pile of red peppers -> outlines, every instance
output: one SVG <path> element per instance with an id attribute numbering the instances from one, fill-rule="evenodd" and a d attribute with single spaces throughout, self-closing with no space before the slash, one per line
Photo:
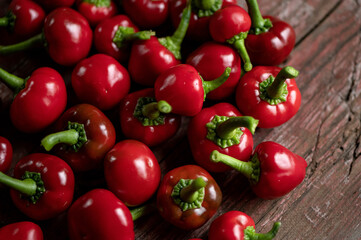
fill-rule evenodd
<path id="1" fill-rule="evenodd" d="M 189 231 L 196 229 L 211 221 L 208 233 L 208 240 L 274 239 L 282 223 L 276 222 L 267 234 L 255 233 L 255 224 L 251 217 L 241 211 L 218 212 L 218 217 L 214 217 L 223 202 L 222 189 L 213 176 L 234 169 L 247 177 L 252 190 L 257 197 L 268 200 L 280 198 L 295 189 L 305 178 L 307 163 L 302 157 L 276 142 L 266 141 L 254 146 L 253 135 L 257 134 L 257 128 L 274 128 L 284 124 L 296 115 L 301 105 L 301 94 L 296 83 L 299 72 L 291 66 L 278 67 L 287 59 L 295 44 L 295 31 L 289 24 L 273 16 L 262 16 L 256 0 L 246 0 L 247 11 L 233 0 L 12 0 L 6 15 L 0 18 L 0 30 L 5 42 L 13 44 L 0 45 L 0 56 L 36 48 L 45 49 L 54 68 L 44 66 L 34 70 L 27 78 L 21 78 L 0 67 L 0 80 L 14 92 L 11 106 L 4 110 L 18 134 L 36 134 L 41 137 L 40 148 L 18 160 L 13 160 L 12 136 L 0 136 L 0 183 L 10 189 L 9 195 L 14 205 L 26 218 L 0 227 L 0 239 L 31 240 L 43 240 L 44 222 L 66 215 L 66 236 L 71 240 L 89 239 L 94 240 L 135 240 L 134 221 L 146 215 L 157 214 L 176 227 Z M 181 126 L 187 128 L 186 134 L 193 158 L 185 165 L 167 171 L 161 166 L 152 149 L 174 138 Z M 103 185 L 84 188 L 79 179 L 89 177 L 101 173 Z M 69 85 L 61 73 L 64 66 L 72 69 Z"/>

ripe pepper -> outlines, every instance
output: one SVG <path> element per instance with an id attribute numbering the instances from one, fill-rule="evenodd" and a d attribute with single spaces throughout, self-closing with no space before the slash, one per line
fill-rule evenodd
<path id="1" fill-rule="evenodd" d="M 124 203 L 128 206 L 137 206 L 142 204 L 149 200 L 156 191 L 160 182 L 161 172 L 158 162 L 155 156 L 148 146 L 141 142 L 134 140 L 123 140 L 115 145 L 106 155 L 104 161 L 104 173 L 108 188 Z"/>
<path id="2" fill-rule="evenodd" d="M 181 63 L 181 57 L 180 48 L 188 27 L 191 10 L 190 2 L 183 11 L 182 20 L 175 32 L 170 36 L 159 38 L 153 36 L 148 40 L 139 40 L 134 42 L 132 46 L 128 67 L 132 80 L 139 84 L 147 86 L 153 86 L 158 76 L 163 72 L 168 69 Z"/>
<path id="3" fill-rule="evenodd" d="M 231 47 L 221 44 L 213 42 L 207 42 L 199 47 L 190 54 L 187 58 L 186 63 L 193 66 L 199 73 L 202 77 L 204 81 L 212 80 L 216 78 L 221 75 L 226 67 L 230 67 L 231 71 L 229 76 L 226 82 L 216 89 L 207 94 L 207 99 L 219 100 L 224 99 L 231 96 L 234 92 L 237 85 L 240 79 L 241 73 L 241 60 L 238 54 Z"/>
<path id="4" fill-rule="evenodd" d="M 138 27 L 130 20 L 128 16 L 120 14 L 111 18 L 106 19 L 100 22 L 97 26 L 94 32 L 94 45 L 98 52 L 106 54 L 111 56 L 118 60 L 119 62 L 124 64 L 128 62 L 131 47 L 129 45 L 129 41 L 139 40 L 143 40 L 150 39 L 151 36 L 155 35 L 155 33 L 151 31 L 139 31 Z"/>
<path id="5" fill-rule="evenodd" d="M 244 75 L 238 85 L 236 91 L 236 100 L 237 106 L 242 113 L 253 117 L 259 120 L 259 128 L 271 128 L 276 127 L 286 122 L 296 114 L 301 104 L 301 95 L 294 78 L 298 76 L 298 71 L 289 66 L 282 69 L 278 67 L 266 66 L 258 66 Z"/>
<path id="6" fill-rule="evenodd" d="M 78 0 L 76 6 L 77 4 L 77 9 L 88 21 L 90 25 L 90 26 L 94 27 L 103 20 L 111 17 L 117 14 L 117 7 L 113 0 Z"/>
<path id="7" fill-rule="evenodd" d="M 255 148 L 251 161 L 247 162 L 244 162 L 224 154 L 220 153 L 216 150 L 212 152 L 210 157 L 213 162 L 221 162 L 230 166 L 240 172 L 247 177 L 250 182 L 253 192 L 259 197 L 265 199 L 274 199 L 285 195 L 299 185 L 304 180 L 307 165 L 306 161 L 298 155 L 291 152 L 291 151 L 279 144 L 274 142 L 269 141 L 267 142 L 263 142 Z"/>
<path id="8" fill-rule="evenodd" d="M 156 100 L 154 95 L 154 91 L 152 88 L 148 88 L 131 93 L 123 99 L 120 105 L 120 123 L 122 131 L 126 138 L 135 139 L 144 143 L 150 147 L 156 146 L 164 142 L 175 135 L 180 126 L 181 120 L 181 116 L 173 114 L 163 114 L 158 109 Z"/>
<path id="9" fill-rule="evenodd" d="M 117 62 L 116 59 L 104 54 L 96 54 L 88 58 L 84 59 L 77 64 L 73 70 L 71 80 L 72 86 L 77 96 L 82 102 L 91 104 L 102 110 L 109 110 L 119 103 L 124 96 L 129 92 L 130 86 L 130 78 L 127 69 Z"/>
<path id="10" fill-rule="evenodd" d="M 63 78 L 56 70 L 47 67 L 43 67 L 34 71 L 29 78 L 23 79 L 11 74 L 0 68 L 0 77 L 6 85 L 12 89 L 16 95 L 10 107 L 10 115 L 13 125 L 22 132 L 31 133 L 39 132 L 47 127 L 55 121 L 65 109 L 67 101 L 67 96 L 66 87 Z"/>
<path id="11" fill-rule="evenodd" d="M 65 211 L 70 205 L 72 201 L 74 190 L 74 174 L 70 167 L 61 159 L 52 155 L 40 153 L 33 153 L 22 158 L 16 165 L 14 169 L 14 178 L 8 176 L 0 172 L 0 182 L 12 188 L 10 192 L 12 200 L 17 208 L 26 215 L 31 218 L 37 220 L 46 220 L 54 217 Z"/>
<path id="12" fill-rule="evenodd" d="M 218 217 L 212 222 L 209 229 L 208 238 L 210 240 L 264 240 L 269 240 L 273 239 L 276 235 L 281 225 L 281 222 L 275 222 L 273 227 L 268 233 L 264 234 L 256 233 L 255 230 L 255 224 L 252 218 L 246 214 L 242 212 L 238 211 L 229 211 Z"/>
<path id="13" fill-rule="evenodd" d="M 38 3 L 42 6 L 48 11 L 54 10 L 54 9 L 62 7 L 70 7 L 74 4 L 75 0 L 50 0 L 52 1 L 46 0 L 33 0 Z"/>
<path id="14" fill-rule="evenodd" d="M 0 18 L 0 27 L 7 27 L 10 33 L 20 38 L 20 39 L 24 38 L 28 38 L 40 32 L 43 26 L 44 21 L 45 17 L 45 13 L 43 9 L 39 5 L 32 1 L 28 0 L 13 0 L 9 6 L 7 16 Z"/>
<path id="15" fill-rule="evenodd" d="M 46 16 L 44 24 L 43 32 L 22 42 L 16 44 L 5 46 L 0 46 L 0 55 L 2 55 L 30 49 L 43 45 L 45 46 L 51 58 L 58 64 L 66 66 L 72 66 L 88 55 L 92 44 L 92 38 L 93 34 L 88 22 L 80 13 L 70 8 L 62 7 L 56 9 Z"/>
<path id="16" fill-rule="evenodd" d="M 109 119 L 97 108 L 88 104 L 80 104 L 72 107 L 63 113 L 62 115 L 55 124 L 55 131 L 60 131 L 44 137 L 40 142 L 46 151 L 50 151 L 54 146 L 54 153 L 66 161 L 71 166 L 74 171 L 87 171 L 101 167 L 103 159 L 107 152 L 112 148 L 115 143 L 116 133 L 113 125 Z"/>
<path id="17" fill-rule="evenodd" d="M 173 113 L 186 116 L 194 116 L 200 112 L 203 106 L 203 103 L 207 94 L 221 85 L 226 81 L 230 74 L 231 70 L 228 66 L 221 76 L 211 81 L 204 81 L 193 66 L 186 64 L 180 64 L 163 72 L 157 79 L 154 86 L 155 96 L 158 102 L 158 108 L 160 112 L 167 113 L 171 112 Z"/>
<path id="18" fill-rule="evenodd" d="M 188 230 L 198 228 L 208 221 L 216 212 L 222 200 L 222 194 L 218 185 L 209 173 L 202 168 L 196 165 L 186 165 L 174 169 L 170 171 L 164 176 L 159 188 L 157 195 L 157 207 L 158 211 L 163 218 L 177 227 Z"/>
<path id="19" fill-rule="evenodd" d="M 231 169 L 230 167 L 221 163 L 215 163 L 210 160 L 210 155 L 213 150 L 217 150 L 223 153 L 234 157 L 238 157 L 240 161 L 248 161 L 253 152 L 253 141 L 252 134 L 254 134 L 258 121 L 251 117 L 243 116 L 240 114 L 236 107 L 228 103 L 219 103 L 208 108 L 205 108 L 193 118 L 190 121 L 188 129 L 188 138 L 194 160 L 201 166 L 209 171 L 216 172 L 223 172 Z"/>
<path id="20" fill-rule="evenodd" d="M 251 61 L 255 65 L 260 65 L 273 66 L 281 64 L 289 55 L 294 47 L 296 38 L 295 36 L 295 32 L 291 25 L 273 16 L 266 16 L 262 17 L 256 0 L 247 0 L 247 4 L 252 22 L 252 27 L 245 41 L 245 45 Z"/>
<path id="21" fill-rule="evenodd" d="M 13 149 L 11 144 L 7 138 L 0 136 L 0 172 L 6 172 L 9 170 L 12 160 L 13 153 Z"/>
<path id="22" fill-rule="evenodd" d="M 94 189 L 78 198 L 69 209 L 67 217 L 68 221 L 68 229 L 70 240 L 81 240 L 85 239 L 92 240 L 115 240 L 113 239 L 122 240 L 134 240 L 133 222 L 131 213 L 124 203 L 122 203 L 111 191 L 104 189 Z"/>
<path id="23" fill-rule="evenodd" d="M 7 225 L 1 228 L 0 229 L 0 239 L 19 240 L 43 240 L 43 234 L 41 228 L 36 224 L 32 222 L 26 221 L 22 221 L 24 222 L 18 222 L 10 224 Z"/>
<path id="24" fill-rule="evenodd" d="M 155 1 L 151 0 L 123 0 L 122 5 L 125 12 L 132 20 L 134 22 L 139 26 L 143 28 L 152 28 L 157 27 L 164 23 L 167 19 L 168 15 L 168 0 L 159 0 Z"/>
<path id="25" fill-rule="evenodd" d="M 241 7 L 237 5 L 229 5 L 221 9 L 216 12 L 211 16 L 209 24 L 209 30 L 213 40 L 217 42 L 230 44 L 237 50 L 240 55 L 242 59 L 244 64 L 243 66 L 245 71 L 249 71 L 253 68 L 248 54 L 244 44 L 244 41 L 246 38 L 251 26 L 251 19 L 247 12 Z"/>
<path id="26" fill-rule="evenodd" d="M 228 5 L 237 4 L 237 0 L 192 0 L 192 11 L 186 37 L 191 40 L 201 42 L 210 41 L 211 37 L 209 31 L 209 21 L 211 16 L 218 10 Z M 187 0 L 173 0 L 169 2 L 169 11 L 173 26 L 176 27 L 178 26 L 182 16 L 182 11 L 185 7 L 187 3 Z"/>

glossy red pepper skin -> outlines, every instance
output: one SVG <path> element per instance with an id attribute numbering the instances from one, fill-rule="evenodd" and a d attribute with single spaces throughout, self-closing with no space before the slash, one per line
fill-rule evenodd
<path id="1" fill-rule="evenodd" d="M 111 56 L 118 60 L 121 63 L 126 63 L 129 58 L 131 48 L 127 45 L 120 48 L 113 41 L 116 33 L 119 27 L 130 27 L 134 29 L 134 32 L 138 32 L 139 30 L 137 26 L 130 20 L 128 16 L 120 14 L 110 18 L 106 19 L 100 22 L 97 26 L 94 32 L 94 44 L 97 51 Z"/>
<path id="2" fill-rule="evenodd" d="M 269 66 L 257 66 L 243 76 L 236 89 L 236 101 L 238 109 L 244 114 L 252 116 L 260 121 L 258 127 L 263 128 L 271 128 L 279 126 L 293 117 L 297 112 L 301 104 L 301 94 L 294 79 L 287 79 L 286 81 L 288 93 L 285 102 L 282 102 L 275 105 L 272 105 L 260 98 L 260 83 L 266 80 L 270 76 L 276 77 L 282 68 Z"/>
<path id="3" fill-rule="evenodd" d="M 74 190 L 74 174 L 68 164 L 58 157 L 52 155 L 40 153 L 33 153 L 22 158 L 16 165 L 14 171 L 14 177 L 20 180 L 26 171 L 40 173 L 44 183 L 45 191 L 35 204 L 32 203 L 28 200 L 22 197 L 22 194 L 15 190 L 10 190 L 11 197 L 15 205 L 18 209 L 29 217 L 36 220 L 46 220 L 55 217 L 69 208 L 72 202 Z"/>
<path id="4" fill-rule="evenodd" d="M 11 165 L 13 153 L 13 149 L 11 144 L 7 138 L 0 136 L 0 171 L 3 172 L 7 172 L 9 169 Z"/>
<path id="5" fill-rule="evenodd" d="M 88 58 L 81 60 L 74 68 L 71 79 L 72 86 L 77 96 L 82 102 L 91 104 L 102 110 L 108 110 L 116 106 L 129 91 L 130 87 L 130 77 L 126 68 L 119 64 L 117 60 L 105 54 L 96 54 Z"/>
<path id="6" fill-rule="evenodd" d="M 104 173 L 108 188 L 124 203 L 128 206 L 137 206 L 143 204 L 153 196 L 157 189 L 160 181 L 161 175 L 160 167 L 156 158 L 152 151 L 144 143 L 134 140 L 123 140 L 115 145 L 106 155 L 104 161 Z"/>
<path id="7" fill-rule="evenodd" d="M 10 224 L 7 225 L 1 228 L 0 229 L 0 239 L 23 240 L 43 240 L 43 234 L 41 228 L 36 224 L 32 222 L 24 221 L 22 222 L 18 222 Z"/>
<path id="8" fill-rule="evenodd" d="M 277 143 L 269 141 L 260 143 L 255 149 L 253 155 L 257 154 L 260 164 L 261 171 L 259 181 L 255 184 L 251 185 L 254 193 L 258 196 L 264 199 L 275 199 L 287 194 L 301 183 L 305 177 L 307 163 L 303 158 Z"/>
<path id="9" fill-rule="evenodd" d="M 32 1 L 28 0 L 13 0 L 10 4 L 8 9 L 15 17 L 14 23 L 13 27 L 7 26 L 11 28 L 10 29 L 11 34 L 13 34 L 22 39 L 28 38 L 38 33 L 40 33 L 43 26 L 45 17 L 45 13 L 43 9 L 36 3 Z"/>
<path id="10" fill-rule="evenodd" d="M 158 76 L 162 73 L 168 69 L 181 63 L 181 61 L 176 59 L 173 53 L 170 51 L 159 42 L 157 37 L 152 36 L 149 40 L 139 40 L 133 43 L 131 50 L 129 61 L 128 69 L 133 81 L 146 86 L 153 86 Z"/>
<path id="11" fill-rule="evenodd" d="M 90 50 L 92 43 L 93 34 L 88 22 L 80 13 L 70 8 L 62 7 L 53 11 L 45 17 L 44 30 L 44 34 L 47 44 L 47 49 L 51 58 L 57 63 L 61 65 L 68 66 L 74 65 L 87 56 Z"/>
<path id="12" fill-rule="evenodd" d="M 222 153 L 236 158 L 242 161 L 248 161 L 252 155 L 253 147 L 253 139 L 252 134 L 246 127 L 240 127 L 243 133 L 240 137 L 240 143 L 229 147 L 223 148 L 219 146 L 207 138 L 207 129 L 206 124 L 212 121 L 215 115 L 231 117 L 238 116 L 242 116 L 236 107 L 228 103 L 219 103 L 208 108 L 205 108 L 193 118 L 192 118 L 188 128 L 188 138 L 194 160 L 201 166 L 207 170 L 213 172 L 224 172 L 231 169 L 229 166 L 219 163 L 212 162 L 209 157 L 213 150 L 217 150 Z"/>
<path id="13" fill-rule="evenodd" d="M 265 234 L 259 234 L 254 232 L 255 224 L 252 218 L 246 214 L 242 212 L 238 211 L 229 211 L 218 217 L 211 223 L 208 234 L 208 240 L 234 240 L 257 239 L 272 239 L 277 233 L 280 226 L 279 222 L 275 223 L 274 227 L 269 233 Z"/>
<path id="14" fill-rule="evenodd" d="M 216 212 L 222 201 L 222 194 L 218 185 L 209 173 L 202 168 L 196 165 L 184 165 L 168 172 L 163 178 L 157 194 L 157 205 L 158 211 L 163 218 L 177 227 L 188 230 L 198 228 L 207 222 Z M 205 193 L 203 202 L 200 208 L 191 209 L 184 211 L 175 203 L 171 195 L 174 187 L 179 181 L 181 179 L 195 179 L 199 177 L 203 178 L 208 183 L 205 187 Z"/>
<path id="15" fill-rule="evenodd" d="M 209 30 L 209 26 L 210 16 L 199 17 L 193 10 L 192 12 L 187 33 L 187 38 L 200 42 L 204 42 L 212 40 Z M 181 19 L 182 12 L 188 2 L 185 0 L 173 0 L 169 2 L 169 11 L 173 26 L 177 27 Z M 236 0 L 223 0 L 221 8 L 222 8 L 228 5 L 234 5 L 238 4 Z"/>
<path id="16" fill-rule="evenodd" d="M 122 5 L 126 13 L 132 20 L 136 25 L 142 28 L 153 28 L 159 26 L 167 20 L 168 14 L 168 0 L 160 0 L 156 1 L 148 0 L 123 0 Z"/>
<path id="17" fill-rule="evenodd" d="M 217 100 L 225 99 L 233 94 L 238 83 L 240 79 L 242 69 L 241 68 L 241 60 L 237 52 L 230 47 L 225 45 L 213 42 L 208 42 L 203 44 L 191 53 L 187 58 L 186 63 L 193 66 L 199 73 L 202 77 L 204 81 L 212 80 L 220 76 L 224 71 L 226 67 L 231 67 L 231 72 L 226 82 L 216 89 L 208 93 L 207 96 L 208 99 Z"/>
<path id="18" fill-rule="evenodd" d="M 65 144 L 56 145 L 54 148 L 54 153 L 58 156 L 66 161 L 71 167 L 76 172 L 96 169 L 101 167 L 103 159 L 108 151 L 114 146 L 116 137 L 114 126 L 102 111 L 90 104 L 78 104 L 65 111 L 55 124 L 55 131 L 62 131 L 66 129 L 68 122 L 76 122 L 84 125 L 85 133 L 86 131 L 87 140 L 76 153 Z"/>
<path id="19" fill-rule="evenodd" d="M 54 10 L 54 9 L 62 7 L 71 7 L 75 2 L 75 0 L 50 0 L 52 1 L 46 0 L 36 0 L 34 1 L 38 3 L 42 6 L 48 11 Z"/>
<path id="20" fill-rule="evenodd" d="M 294 47 L 296 38 L 294 29 L 287 23 L 275 17 L 271 16 L 264 16 L 264 18 L 271 20 L 273 26 L 266 32 L 262 33 L 258 35 L 253 34 L 249 34 L 245 40 L 245 44 L 246 48 L 251 60 L 252 64 L 257 65 L 271 66 L 275 66 L 281 64 L 289 55 Z"/>
<path id="21" fill-rule="evenodd" d="M 65 84 L 63 78 L 56 70 L 47 67 L 43 67 L 34 71 L 26 82 L 24 87 L 15 97 L 10 109 L 10 115 L 13 125 L 22 132 L 31 133 L 39 132 L 43 130 L 55 121 L 65 109 L 67 101 L 67 93 Z"/>
<path id="22" fill-rule="evenodd" d="M 126 138 L 134 139 L 142 142 L 151 147 L 159 145 L 175 135 L 179 128 L 181 123 L 181 116 L 173 114 L 164 114 L 164 124 L 148 126 L 143 126 L 142 122 L 134 116 L 134 111 L 137 105 L 139 99 L 144 97 L 155 98 L 154 93 L 154 89 L 150 88 L 140 90 L 129 94 L 123 99 L 120 105 L 120 122 L 122 131 Z"/>
<path id="23" fill-rule="evenodd" d="M 73 203 L 68 212 L 68 226 L 69 236 L 71 240 L 81 240 L 85 239 L 92 240 L 112 240 L 116 239 L 123 240 L 134 240 L 134 236 L 132 215 L 124 203 L 122 203 L 111 191 L 104 189 L 94 189 L 80 197 Z"/>
<path id="24" fill-rule="evenodd" d="M 109 6 L 98 6 L 95 4 L 88 1 L 82 0 L 78 0 L 77 3 L 77 9 L 88 21 L 90 25 L 90 26 L 94 27 L 98 24 L 103 20 L 111 17 L 117 14 L 117 7 L 114 1 L 110 1 L 110 2 Z"/>

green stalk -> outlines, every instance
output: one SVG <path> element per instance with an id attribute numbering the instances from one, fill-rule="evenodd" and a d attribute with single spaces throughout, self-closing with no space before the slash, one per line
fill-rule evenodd
<path id="1" fill-rule="evenodd" d="M 33 37 L 26 40 L 22 42 L 11 45 L 4 46 L 0 46 L 0 55 L 10 54 L 13 53 L 17 52 L 31 49 L 37 47 L 39 47 L 39 45 L 43 44 L 43 40 L 44 38 L 43 33 L 39 33 L 41 34 L 36 35 Z"/>
<path id="2" fill-rule="evenodd" d="M 85 2 L 95 5 L 97 7 L 109 7 L 111 3 L 111 0 L 83 0 L 83 2 Z"/>
<path id="3" fill-rule="evenodd" d="M 3 27 L 7 27 L 9 25 L 9 21 L 8 17 L 4 17 L 0 18 L 0 26 Z"/>
<path id="4" fill-rule="evenodd" d="M 157 102 L 153 102 L 148 104 L 147 104 L 143 106 L 142 110 L 142 114 L 146 117 L 152 120 L 158 118 L 160 114 L 160 111 L 158 109 L 158 104 Z"/>
<path id="5" fill-rule="evenodd" d="M 46 151 L 50 151 L 54 146 L 60 143 L 64 143 L 69 145 L 73 145 L 77 143 L 78 142 L 79 134 L 75 129 L 69 129 L 71 130 L 67 130 L 51 134 L 50 134 L 42 139 L 41 141 L 41 145 L 43 146 Z"/>
<path id="6" fill-rule="evenodd" d="M 252 226 L 247 227 L 244 231 L 244 232 L 245 240 L 247 236 L 247 239 L 252 240 L 272 240 L 276 235 L 279 230 L 281 223 L 279 222 L 275 222 L 272 228 L 269 232 L 264 234 L 260 233 L 256 233 L 254 227 Z"/>
<path id="7" fill-rule="evenodd" d="M 206 96 L 209 92 L 214 90 L 216 89 L 223 84 L 227 80 L 230 75 L 231 71 L 231 68 L 229 67 L 227 67 L 221 76 L 213 80 L 209 81 L 202 81 L 202 83 L 204 91 L 204 98 L 206 98 Z"/>
<path id="8" fill-rule="evenodd" d="M 194 3 L 197 8 L 204 10 L 211 10 L 214 5 L 215 5 L 216 1 L 217 0 L 194 0 Z"/>
<path id="9" fill-rule="evenodd" d="M 286 80 L 286 79 L 290 78 L 294 78 L 298 76 L 299 72 L 297 70 L 290 66 L 283 67 L 276 77 L 272 84 L 268 87 L 266 91 L 269 98 L 274 99 L 280 98 L 283 92 L 283 88 L 282 86 Z"/>
<path id="10" fill-rule="evenodd" d="M 217 134 L 220 138 L 225 139 L 229 139 L 233 138 L 236 133 L 234 132 L 241 127 L 245 127 L 249 129 L 253 135 L 254 133 L 259 121 L 249 116 L 240 116 L 238 117 L 232 117 L 227 120 L 219 125 L 217 126 L 216 131 Z"/>
<path id="11" fill-rule="evenodd" d="M 131 209 L 130 210 L 132 217 L 133 221 L 134 221 L 142 217 L 151 213 L 156 209 L 153 205 L 149 204 L 135 208 Z"/>
<path id="12" fill-rule="evenodd" d="M 170 113 L 172 110 L 172 106 L 170 104 L 163 100 L 161 100 L 156 104 L 158 104 L 158 108 L 160 112 L 165 113 Z"/>
<path id="13" fill-rule="evenodd" d="M 204 181 L 203 178 L 199 177 L 198 178 L 194 180 L 191 184 L 183 188 L 180 192 L 180 197 L 182 201 L 189 203 L 191 203 L 197 200 L 199 196 L 199 191 L 200 189 L 205 187 L 207 183 L 207 182 Z"/>
<path id="14" fill-rule="evenodd" d="M 251 30 L 253 34 L 257 35 L 268 31 L 272 26 L 272 21 L 271 23 L 270 19 L 264 19 L 261 14 L 257 1 L 258 0 L 247 0 L 247 3 L 249 12 L 252 22 Z"/>
<path id="15" fill-rule="evenodd" d="M 26 80 L 22 78 L 20 78 L 8 72 L 1 68 L 0 69 L 0 78 L 2 81 L 4 83 L 11 89 L 15 92 L 17 93 L 25 87 L 25 84 Z"/>
<path id="16" fill-rule="evenodd" d="M 36 194 L 37 186 L 36 182 L 32 179 L 31 178 L 27 178 L 22 180 L 13 178 L 1 172 L 0 173 L 0 183 L 1 183 L 15 190 L 19 191 L 19 192 L 28 196 L 31 196 Z"/>
<path id="17" fill-rule="evenodd" d="M 117 46 L 119 48 L 120 48 L 127 45 L 128 42 L 136 40 L 146 40 L 152 38 L 150 37 L 155 35 L 155 32 L 151 31 L 143 31 L 135 32 L 133 28 L 132 27 L 128 27 L 120 26 L 116 32 L 114 36 L 113 41 Z"/>
<path id="18" fill-rule="evenodd" d="M 241 57 L 243 61 L 244 65 L 243 67 L 246 72 L 247 70 L 247 72 L 251 70 L 253 66 L 252 65 L 247 51 L 245 46 L 244 39 L 245 38 L 241 38 L 237 40 L 236 40 L 233 45 L 234 47 L 237 51 Z"/>

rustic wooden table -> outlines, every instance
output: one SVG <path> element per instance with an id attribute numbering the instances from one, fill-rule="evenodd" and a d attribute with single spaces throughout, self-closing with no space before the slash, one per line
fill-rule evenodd
<path id="1" fill-rule="evenodd" d="M 257 232 L 267 232 L 275 221 L 282 221 L 282 226 L 276 239 L 338 239 L 361 239 L 361 68 L 361 0 L 309 0 L 305 1 L 291 0 L 258 1 L 263 13 L 276 16 L 290 23 L 295 29 L 297 35 L 296 46 L 289 58 L 284 64 L 291 65 L 300 71 L 297 82 L 302 94 L 302 105 L 296 116 L 284 125 L 273 129 L 258 129 L 254 137 L 256 145 L 263 141 L 270 140 L 278 142 L 306 159 L 308 165 L 305 179 L 294 191 L 277 200 L 261 200 L 253 194 L 246 180 L 234 171 L 213 175 L 221 187 L 224 196 L 222 205 L 214 218 L 202 227 L 194 231 L 185 231 L 177 229 L 165 221 L 156 213 L 147 216 L 135 222 L 135 232 L 137 240 L 174 239 L 186 240 L 192 237 L 207 238 L 207 231 L 212 220 L 221 214 L 231 210 L 240 210 L 251 216 L 255 220 Z M 42 151 L 39 146 L 39 142 L 44 133 L 33 135 L 22 134 L 12 127 L 8 115 L 12 92 L 0 82 L 0 135 L 7 137 L 12 142 L 14 149 L 13 167 L 20 158 L 29 153 Z M 51 66 L 60 71 L 68 84 L 70 100 L 69 105 L 75 104 L 76 100 L 69 84 L 71 69 L 58 66 L 49 59 L 45 51 L 34 51 L 0 58 L 0 67 L 24 78 L 39 66 Z M 183 126 L 176 136 L 164 145 L 153 149 L 161 165 L 163 174 L 173 168 L 181 165 L 194 163 L 185 134 L 189 119 L 184 118 Z M 13 205 L 5 187 L 0 187 L 0 226 L 17 221 L 30 220 L 18 211 Z M 66 226 L 66 213 L 54 219 L 44 222 L 36 222 L 44 229 L 45 239 L 67 239 Z M 76 197 L 95 187 L 106 187 L 101 171 L 77 175 Z M 118 133 L 118 140 L 122 139 L 117 118 L 117 109 L 106 113 L 115 123 Z M 10 1 L 0 0 L 0 14 L 4 13 Z M 245 6 L 243 0 L 240 5 Z"/>

